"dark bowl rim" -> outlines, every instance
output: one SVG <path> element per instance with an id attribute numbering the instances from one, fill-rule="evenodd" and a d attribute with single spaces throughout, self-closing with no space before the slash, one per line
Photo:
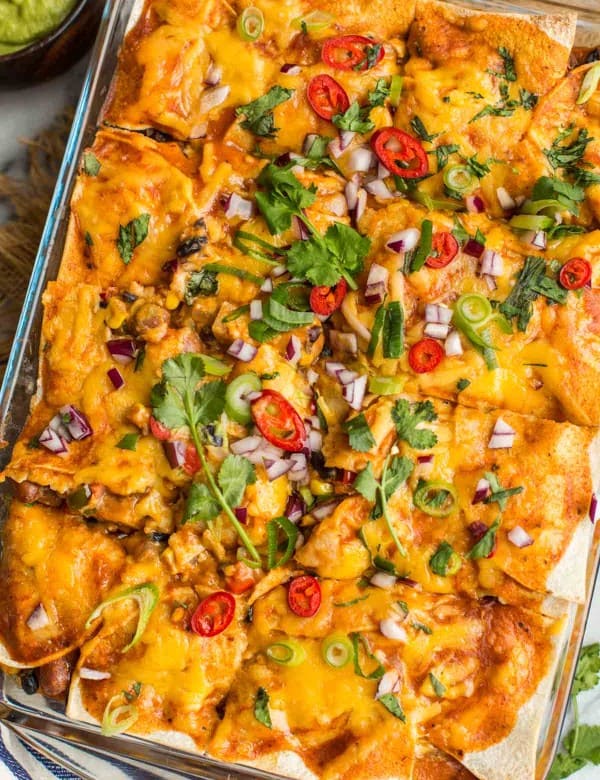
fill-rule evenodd
<path id="1" fill-rule="evenodd" d="M 77 0 L 74 6 L 64 19 L 60 23 L 57 27 L 52 30 L 45 36 L 34 41 L 26 46 L 11 53 L 0 55 L 0 65 L 3 65 L 27 59 L 27 57 L 43 49 L 61 36 L 77 18 L 89 0 Z"/>

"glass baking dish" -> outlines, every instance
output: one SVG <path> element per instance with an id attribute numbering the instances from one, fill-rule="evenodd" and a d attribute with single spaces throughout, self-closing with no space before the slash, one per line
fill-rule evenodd
<path id="1" fill-rule="evenodd" d="M 99 32 L 85 80 L 22 311 L 0 394 L 0 440 L 5 446 L 0 451 L 0 468 L 9 460 L 12 447 L 26 419 L 31 397 L 36 393 L 39 345 L 42 314 L 41 297 L 47 283 L 57 276 L 66 234 L 69 205 L 82 150 L 92 142 L 116 65 L 118 52 L 124 38 L 132 12 L 141 0 L 107 0 Z M 124 735 L 104 738 L 97 727 L 66 719 L 63 705 L 38 695 L 27 696 L 14 679 L 0 671 L 0 720 L 15 734 L 49 758 L 87 780 L 108 777 L 112 780 L 170 780 L 198 777 L 208 780 L 221 780 L 247 777 L 274 778 L 272 774 L 161 746 L 138 737 Z M 539 742 L 536 780 L 544 780 L 553 760 L 569 701 L 569 691 L 584 633 L 600 559 L 600 532 L 598 530 L 588 566 L 588 599 L 585 605 L 571 605 L 569 612 L 570 635 L 561 657 Z M 576 46 L 600 46 L 600 0 L 525 0 L 521 3 L 504 0 L 457 0 L 457 4 L 482 10 L 515 13 L 548 13 L 575 10 L 579 15 Z M 6 497 L 6 488 L 0 485 L 0 493 Z M 0 504 L 5 511 L 6 498 Z"/>

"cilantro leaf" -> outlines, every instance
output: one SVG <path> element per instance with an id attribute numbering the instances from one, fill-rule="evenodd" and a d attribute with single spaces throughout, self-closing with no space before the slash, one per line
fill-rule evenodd
<path id="1" fill-rule="evenodd" d="M 117 448 L 125 450 L 136 451 L 137 443 L 141 435 L 134 433 L 126 433 L 120 440 L 117 444 Z"/>
<path id="2" fill-rule="evenodd" d="M 269 163 L 262 170 L 257 179 L 257 184 L 263 189 L 255 194 L 256 202 L 267 223 L 269 229 L 272 234 L 280 233 L 290 228 L 293 216 L 302 216 L 303 209 L 313 204 L 316 198 L 316 189 L 315 184 L 306 189 L 291 171 L 292 164 L 282 167 Z"/>
<path id="3" fill-rule="evenodd" d="M 521 486 L 506 489 L 501 486 L 495 472 L 485 472 L 484 474 L 485 478 L 489 483 L 491 491 L 490 495 L 484 499 L 484 503 L 488 504 L 493 503 L 497 503 L 499 507 L 500 511 L 505 511 L 508 498 L 512 496 L 523 492 L 524 488 Z"/>
<path id="4" fill-rule="evenodd" d="M 390 498 L 408 478 L 412 472 L 413 468 L 413 463 L 409 458 L 402 456 L 392 456 L 382 474 L 382 489 L 386 500 Z"/>
<path id="5" fill-rule="evenodd" d="M 205 268 L 200 270 L 192 272 L 186 285 L 184 296 L 185 303 L 190 307 L 197 296 L 208 297 L 217 295 L 219 287 L 216 272 L 208 271 Z"/>
<path id="6" fill-rule="evenodd" d="M 150 219 L 150 214 L 143 213 L 126 224 L 119 227 L 119 234 L 116 242 L 118 251 L 124 263 L 129 264 L 133 257 L 133 253 L 136 247 L 140 245 L 147 237 Z"/>
<path id="7" fill-rule="evenodd" d="M 580 654 L 576 670 L 571 694 L 575 696 L 580 692 L 589 690 L 595 687 L 600 681 L 600 643 L 594 643 L 583 648 Z"/>
<path id="8" fill-rule="evenodd" d="M 310 170 L 318 169 L 319 167 L 330 168 L 339 173 L 339 168 L 333 159 L 328 155 L 328 146 L 332 139 L 327 136 L 315 135 L 305 153 L 305 156 L 294 160 L 294 163 Z"/>
<path id="9" fill-rule="evenodd" d="M 564 744 L 572 757 L 584 759 L 589 762 L 596 765 L 600 764 L 600 725 L 595 726 L 578 724 L 576 728 L 571 731 L 564 740 Z"/>
<path id="10" fill-rule="evenodd" d="M 365 679 L 378 680 L 384 675 L 385 670 L 382 665 L 370 650 L 366 639 L 359 632 L 354 632 L 349 635 L 353 649 L 353 661 L 355 674 Z M 373 669 L 369 672 L 364 671 L 361 665 L 361 655 L 366 656 L 366 660 L 372 661 L 375 665 Z"/>
<path id="11" fill-rule="evenodd" d="M 500 525 L 500 520 L 498 517 L 487 530 L 481 538 L 472 548 L 466 556 L 472 560 L 475 560 L 488 557 L 494 548 L 497 531 Z"/>
<path id="12" fill-rule="evenodd" d="M 368 452 L 376 443 L 369 426 L 364 413 L 361 413 L 343 423 L 342 428 L 348 435 L 351 448 L 358 452 Z"/>
<path id="13" fill-rule="evenodd" d="M 460 147 L 456 144 L 446 144 L 435 147 L 435 153 L 437 161 L 437 170 L 440 171 L 446 166 L 450 155 L 459 151 Z"/>
<path id="14" fill-rule="evenodd" d="M 247 104 L 240 106 L 236 109 L 236 116 L 242 116 L 246 117 L 241 123 L 241 127 L 251 132 L 255 135 L 268 138 L 274 138 L 278 129 L 274 124 L 273 109 L 291 98 L 295 91 L 276 85 L 269 89 L 267 94 Z"/>
<path id="15" fill-rule="evenodd" d="M 222 380 L 215 380 L 202 385 L 196 393 L 194 399 L 195 411 L 201 424 L 205 425 L 215 421 L 223 413 L 225 404 L 225 382 Z"/>
<path id="16" fill-rule="evenodd" d="M 493 75 L 504 79 L 511 82 L 516 81 L 517 77 L 513 58 L 509 51 L 504 47 L 499 47 L 498 52 L 503 62 L 503 68 L 502 72 L 489 70 L 487 72 Z"/>
<path id="17" fill-rule="evenodd" d="M 559 286 L 555 280 L 546 276 L 546 264 L 543 258 L 535 256 L 528 256 L 514 286 L 506 300 L 499 307 L 499 311 L 509 320 L 516 318 L 518 330 L 525 332 L 532 315 L 532 304 L 540 295 L 559 303 L 564 303 L 567 298 L 567 290 Z"/>
<path id="18" fill-rule="evenodd" d="M 414 116 L 410 121 L 410 126 L 414 133 L 422 140 L 427 142 L 431 142 L 441 134 L 439 133 L 433 133 L 435 134 L 428 133 L 423 122 L 418 116 Z"/>
<path id="19" fill-rule="evenodd" d="M 437 443 L 437 435 L 430 430 L 416 428 L 421 422 L 433 422 L 438 418 L 431 401 L 420 401 L 411 405 L 407 399 L 399 399 L 395 404 L 391 412 L 398 438 L 405 441 L 412 447 L 416 449 L 429 449 Z"/>
<path id="20" fill-rule="evenodd" d="M 465 164 L 473 175 L 480 179 L 491 172 L 490 165 L 494 160 L 490 158 L 485 162 L 481 162 L 477 160 L 477 156 L 476 154 L 471 157 L 465 159 Z"/>
<path id="21" fill-rule="evenodd" d="M 442 541 L 433 555 L 429 558 L 429 566 L 434 573 L 440 576 L 444 576 L 455 574 L 460 560 L 451 545 L 446 541 Z"/>
<path id="22" fill-rule="evenodd" d="M 255 469 L 251 462 L 246 458 L 238 455 L 228 455 L 223 462 L 218 473 L 218 482 L 225 499 L 230 506 L 236 507 L 240 505 L 247 486 L 256 482 L 256 476 Z"/>
<path id="23" fill-rule="evenodd" d="M 446 692 L 446 688 L 436 676 L 431 672 L 429 674 L 429 679 L 431 683 L 433 689 L 436 695 L 440 698 L 444 696 Z"/>
<path id="24" fill-rule="evenodd" d="M 381 43 L 373 43 L 373 45 L 368 44 L 364 48 L 364 57 L 357 64 L 353 66 L 353 70 L 358 71 L 370 69 L 376 65 L 381 51 L 382 45 Z"/>
<path id="25" fill-rule="evenodd" d="M 258 722 L 270 729 L 272 728 L 272 723 L 269 708 L 269 695 L 263 687 L 259 687 L 255 697 L 254 706 L 254 716 Z"/>
<path id="26" fill-rule="evenodd" d="M 372 106 L 368 105 L 361 107 L 357 101 L 354 101 L 344 113 L 334 115 L 332 119 L 333 124 L 342 130 L 346 130 L 364 134 L 369 132 L 375 128 L 374 122 L 368 117 Z"/>
<path id="27" fill-rule="evenodd" d="M 585 198 L 585 193 L 582 187 L 562 180 L 557 177 L 542 176 L 536 182 L 533 189 L 531 198 L 533 201 L 542 200 L 556 200 L 562 206 L 571 213 L 575 215 L 578 213 L 579 205 Z"/>
<path id="28" fill-rule="evenodd" d="M 99 173 L 101 166 L 100 162 L 93 152 L 85 152 L 83 156 L 83 170 L 85 174 L 91 177 L 95 177 Z"/>
<path id="29" fill-rule="evenodd" d="M 207 485 L 200 483 L 193 483 L 189 492 L 182 520 L 184 524 L 191 520 L 195 520 L 210 521 L 217 517 L 221 510 L 219 503 L 212 495 Z"/>
<path id="30" fill-rule="evenodd" d="M 406 717 L 395 695 L 390 693 L 379 696 L 378 701 L 395 717 L 404 722 L 406 722 Z"/>
<path id="31" fill-rule="evenodd" d="M 370 461 L 365 468 L 359 472 L 354 481 L 353 485 L 354 489 L 362 495 L 367 501 L 372 502 L 376 500 L 378 490 L 380 486 L 374 475 L 372 463 Z"/>
<path id="32" fill-rule="evenodd" d="M 457 381 L 456 386 L 458 392 L 460 392 L 466 389 L 471 383 L 471 381 L 465 378 L 462 378 Z"/>
<path id="33" fill-rule="evenodd" d="M 569 143 L 563 143 L 574 131 L 574 125 L 571 125 L 559 133 L 557 137 L 552 143 L 550 149 L 544 149 L 543 151 L 553 169 L 572 167 L 580 161 L 585 153 L 588 144 L 594 140 L 589 134 L 587 128 L 582 128 L 574 139 Z"/>
<path id="34" fill-rule="evenodd" d="M 520 88 L 519 93 L 519 99 L 522 107 L 526 110 L 533 110 L 537 104 L 539 99 L 538 95 L 527 90 L 523 88 Z"/>
<path id="35" fill-rule="evenodd" d="M 381 78 L 377 80 L 374 90 L 368 93 L 368 100 L 371 107 L 384 105 L 385 99 L 389 97 L 391 90 L 390 86 L 385 79 Z"/>
<path id="36" fill-rule="evenodd" d="M 168 359 L 163 365 L 163 380 L 151 390 L 151 400 L 154 416 L 169 429 L 177 429 L 187 426 L 196 427 L 200 421 L 194 412 L 189 418 L 184 399 L 193 399 L 197 386 L 204 374 L 204 370 L 201 358 L 192 354 L 187 354 Z"/>
<path id="37" fill-rule="evenodd" d="M 424 624 L 417 621 L 412 621 L 411 624 L 413 628 L 426 634 L 427 635 L 432 635 L 433 631 L 430 627 Z"/>
<path id="38" fill-rule="evenodd" d="M 560 753 L 556 755 L 546 780 L 562 780 L 585 766 L 587 762 L 581 758 L 576 758 L 564 753 Z"/>

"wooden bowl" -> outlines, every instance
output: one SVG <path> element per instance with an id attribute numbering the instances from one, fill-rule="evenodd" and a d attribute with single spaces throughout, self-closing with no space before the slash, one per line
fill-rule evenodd
<path id="1" fill-rule="evenodd" d="M 0 55 L 0 87 L 5 88 L 16 87 L 43 81 L 63 72 L 76 62 L 91 46 L 96 34 L 105 4 L 104 0 L 79 0 L 59 26 L 44 37 L 21 49 L 9 54 Z"/>

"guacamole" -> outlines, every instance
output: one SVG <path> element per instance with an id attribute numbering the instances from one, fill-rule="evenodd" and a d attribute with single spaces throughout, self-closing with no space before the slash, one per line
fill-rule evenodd
<path id="1" fill-rule="evenodd" d="M 76 0 L 0 0 L 0 55 L 10 53 L 26 46 L 43 37 L 57 27 L 75 5 Z"/>

